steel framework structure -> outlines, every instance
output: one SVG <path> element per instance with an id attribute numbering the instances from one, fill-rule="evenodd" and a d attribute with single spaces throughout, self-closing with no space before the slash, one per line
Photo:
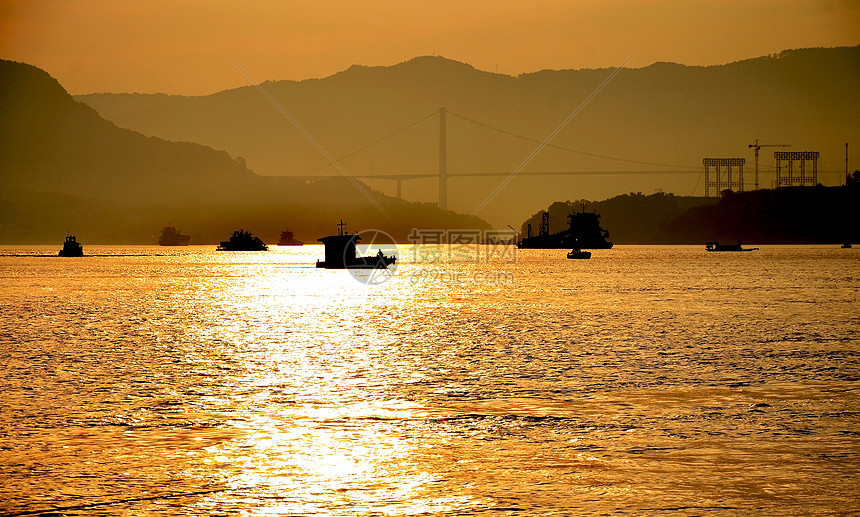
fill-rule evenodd
<path id="1" fill-rule="evenodd" d="M 710 188 L 714 186 L 716 195 L 726 189 L 742 193 L 744 188 L 743 169 L 745 162 L 745 158 L 704 158 L 703 163 L 705 170 L 705 197 L 709 197 Z M 715 167 L 715 177 L 712 182 L 710 172 L 710 167 Z M 721 175 L 721 168 L 726 167 L 725 175 Z M 733 167 L 737 168 L 736 172 L 733 176 Z"/>
<path id="2" fill-rule="evenodd" d="M 815 151 L 789 152 L 778 151 L 774 153 L 774 158 L 776 162 L 777 188 L 800 186 L 814 186 L 819 182 L 817 181 L 819 152 Z M 795 174 L 794 165 L 795 161 L 799 162 L 799 176 Z M 811 162 L 811 174 L 807 172 L 806 162 Z M 782 161 L 788 161 L 784 171 Z"/>

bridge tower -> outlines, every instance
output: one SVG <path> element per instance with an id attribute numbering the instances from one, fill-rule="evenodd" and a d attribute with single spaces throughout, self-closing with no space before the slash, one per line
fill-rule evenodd
<path id="1" fill-rule="evenodd" d="M 447 141 L 446 118 L 447 111 L 444 106 L 439 109 L 439 177 L 438 181 L 439 191 L 439 207 L 443 210 L 447 210 Z"/>

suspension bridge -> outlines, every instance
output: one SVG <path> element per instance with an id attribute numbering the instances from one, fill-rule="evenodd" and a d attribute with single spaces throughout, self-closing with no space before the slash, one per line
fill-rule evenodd
<path id="1" fill-rule="evenodd" d="M 350 177 L 357 179 L 394 181 L 396 185 L 396 196 L 402 199 L 402 184 L 406 181 L 430 178 L 438 178 L 438 203 L 440 208 L 447 209 L 448 178 L 481 177 L 511 177 L 513 171 L 490 172 L 466 171 L 449 172 L 447 152 L 448 141 L 447 118 L 452 116 L 484 129 L 543 146 L 594 158 L 598 158 L 631 165 L 657 167 L 662 168 L 658 170 L 602 170 L 580 171 L 567 170 L 555 171 L 523 171 L 516 174 L 518 177 L 608 175 L 664 175 L 671 174 L 704 176 L 705 172 L 702 167 L 697 165 L 691 166 L 640 161 L 598 154 L 562 146 L 528 137 L 478 121 L 451 111 L 443 107 L 346 155 L 339 157 L 338 161 L 348 158 L 383 142 L 434 116 L 438 116 L 438 170 L 426 172 L 368 173 L 350 173 Z M 308 174 L 291 176 L 309 181 L 341 177 L 342 174 L 325 174 L 320 172 L 333 165 L 327 164 Z"/>

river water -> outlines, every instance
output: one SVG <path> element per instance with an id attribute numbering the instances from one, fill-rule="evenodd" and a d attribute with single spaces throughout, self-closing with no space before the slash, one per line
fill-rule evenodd
<path id="1" fill-rule="evenodd" d="M 587 515 L 791 515 L 860 513 L 860 251 L 828 246 L 768 246 L 751 253 L 706 253 L 703 246 L 626 246 L 594 251 L 591 260 L 566 260 L 563 251 L 523 250 L 496 260 L 456 260 L 403 252 L 393 276 L 373 285 L 356 281 L 348 272 L 315 269 L 322 247 L 273 248 L 265 253 L 214 252 L 214 246 L 181 248 L 85 246 L 86 258 L 58 259 L 56 246 L 0 248 L 0 514 L 54 513 L 64 515 L 432 515 L 436 514 Z"/>

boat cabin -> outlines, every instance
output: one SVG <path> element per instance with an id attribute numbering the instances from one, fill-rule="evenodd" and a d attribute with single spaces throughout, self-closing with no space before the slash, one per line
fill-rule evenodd
<path id="1" fill-rule="evenodd" d="M 384 269 L 395 262 L 396 258 L 384 256 L 381 250 L 374 256 L 356 257 L 356 243 L 362 239 L 358 234 L 350 234 L 344 231 L 345 223 L 341 220 L 338 225 L 338 234 L 316 239 L 325 245 L 325 261 L 317 261 L 316 267 L 330 269 Z"/>

